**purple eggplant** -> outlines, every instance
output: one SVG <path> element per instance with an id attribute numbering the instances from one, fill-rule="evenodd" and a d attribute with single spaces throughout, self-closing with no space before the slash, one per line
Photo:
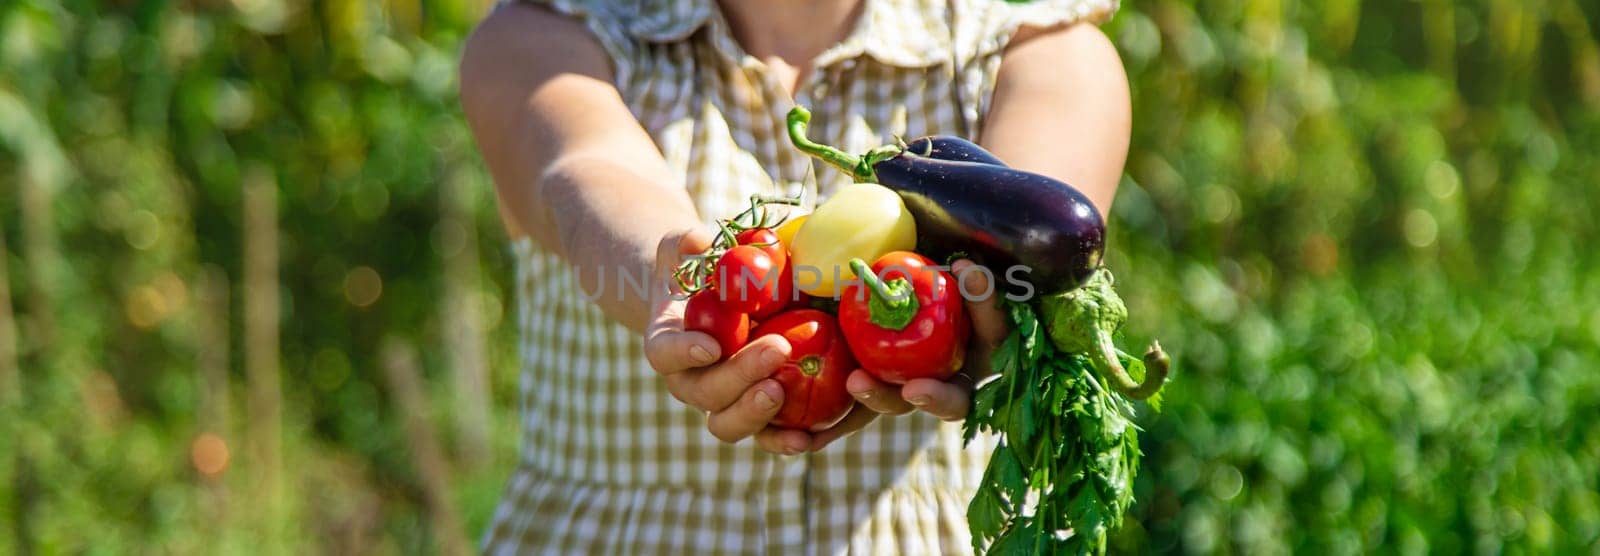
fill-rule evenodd
<path id="1" fill-rule="evenodd" d="M 971 142 L 954 137 L 926 137 L 898 145 L 880 147 L 858 157 L 808 140 L 804 134 L 811 115 L 801 106 L 788 113 L 790 140 L 800 149 L 848 172 L 859 181 L 878 183 L 898 193 L 917 223 L 918 251 L 941 261 L 960 253 L 987 267 L 1013 293 L 1028 293 L 1019 284 L 1025 281 L 1041 294 L 1056 294 L 1080 287 L 1102 264 L 1106 228 L 1098 210 L 1086 196 L 1068 184 L 1043 175 L 1007 167 L 999 159 Z"/>
<path id="2" fill-rule="evenodd" d="M 941 160 L 978 163 L 999 166 L 1007 166 L 998 157 L 974 143 L 963 138 L 951 136 L 929 136 L 913 140 L 904 147 L 905 151 L 921 157 Z"/>

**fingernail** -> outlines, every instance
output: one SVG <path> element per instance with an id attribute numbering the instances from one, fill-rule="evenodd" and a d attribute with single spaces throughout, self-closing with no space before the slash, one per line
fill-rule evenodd
<path id="1" fill-rule="evenodd" d="M 694 361 L 701 364 L 709 364 L 715 361 L 715 357 L 703 346 L 697 344 L 691 346 L 690 351 L 691 356 Z"/>
<path id="2" fill-rule="evenodd" d="M 918 396 L 907 400 L 912 404 L 919 407 L 927 405 L 931 401 L 929 397 L 925 396 Z"/>
<path id="3" fill-rule="evenodd" d="M 850 393 L 857 398 L 863 400 L 868 400 L 872 399 L 872 389 L 860 391 L 854 391 Z"/>
<path id="4" fill-rule="evenodd" d="M 769 409 L 777 405 L 777 402 L 775 398 L 764 390 L 758 390 L 754 396 L 756 404 L 763 409 Z"/>
<path id="5" fill-rule="evenodd" d="M 792 442 L 788 442 L 784 448 L 786 455 L 796 455 L 804 451 L 805 447 L 803 444 L 799 444 Z"/>

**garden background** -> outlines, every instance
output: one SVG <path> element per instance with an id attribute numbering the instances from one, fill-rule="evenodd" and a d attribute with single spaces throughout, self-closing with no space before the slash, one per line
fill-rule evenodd
<path id="1" fill-rule="evenodd" d="M 485 175 L 456 103 L 455 66 L 462 38 L 489 6 L 480 0 L 8 0 L 0 3 L 0 483 L 0 553 L 449 552 L 471 549 L 515 460 L 517 390 L 510 261 Z M 1364 553 L 1376 549 L 1408 553 L 1591 552 L 1600 544 L 1600 84 L 1600 5 L 1577 0 L 1211 1 L 1129 0 L 1108 26 L 1132 77 L 1136 119 L 1128 173 L 1114 208 L 1109 260 L 1131 309 L 1128 346 L 1157 336 L 1178 359 L 1162 414 L 1142 410 L 1144 461 L 1131 520 L 1114 538 L 1115 551 Z"/>

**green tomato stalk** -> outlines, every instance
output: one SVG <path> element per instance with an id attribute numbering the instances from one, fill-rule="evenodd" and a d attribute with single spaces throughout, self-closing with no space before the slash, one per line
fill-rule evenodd
<path id="1" fill-rule="evenodd" d="M 720 255 L 737 244 L 736 235 L 740 232 L 754 228 L 774 228 L 788 219 L 786 212 L 776 216 L 767 208 L 773 205 L 798 206 L 802 203 L 800 199 L 757 194 L 750 196 L 750 205 L 732 218 L 716 220 L 712 247 L 699 256 L 686 259 L 675 270 L 673 276 L 676 283 L 683 292 L 692 294 L 705 288 L 715 264 Z"/>

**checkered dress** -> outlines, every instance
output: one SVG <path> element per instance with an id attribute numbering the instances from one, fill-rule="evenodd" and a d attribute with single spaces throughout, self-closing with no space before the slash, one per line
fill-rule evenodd
<path id="1" fill-rule="evenodd" d="M 729 446 L 707 433 L 704 414 L 674 400 L 643 356 L 641 337 L 608 319 L 581 296 L 569 266 L 524 238 L 514 243 L 521 350 L 522 457 L 483 540 L 484 551 L 497 554 L 927 554 L 971 552 L 965 509 L 986 462 L 992 438 L 963 448 L 959 428 L 921 413 L 885 418 L 815 454 L 790 457 L 768 455 L 748 441 Z M 792 101 L 761 62 L 741 52 L 713 0 L 534 0 L 583 20 L 614 61 L 617 88 L 685 184 L 706 222 L 740 211 L 752 193 L 803 195 L 810 203 L 851 182 L 846 175 L 802 155 L 788 144 L 782 121 L 795 101 L 813 109 L 812 138 L 858 153 L 893 140 L 894 135 L 952 134 L 973 137 L 981 127 L 1003 48 L 1017 26 L 1105 20 L 1116 8 L 1116 0 L 1049 0 L 1013 6 L 994 0 L 866 0 L 862 18 L 849 38 L 823 53 Z M 632 210 L 651 210 L 648 199 Z"/>

